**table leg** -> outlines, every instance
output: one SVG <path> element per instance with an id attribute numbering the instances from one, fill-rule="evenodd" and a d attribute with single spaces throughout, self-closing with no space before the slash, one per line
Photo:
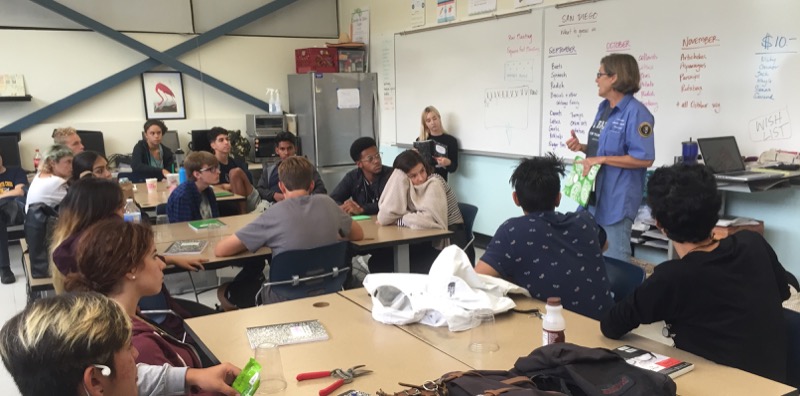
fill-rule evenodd
<path id="1" fill-rule="evenodd" d="M 395 273 L 410 273 L 410 261 L 409 244 L 402 244 L 394 246 L 394 265 Z"/>

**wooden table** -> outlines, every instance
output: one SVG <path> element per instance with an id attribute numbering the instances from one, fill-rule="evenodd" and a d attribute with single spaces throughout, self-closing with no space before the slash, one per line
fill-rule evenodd
<path id="1" fill-rule="evenodd" d="M 170 193 L 167 188 L 166 181 L 157 182 L 157 192 L 149 193 L 146 187 L 146 183 L 135 183 L 134 199 L 144 209 L 154 209 L 161 204 L 166 204 Z M 234 194 L 223 197 L 217 197 L 217 202 L 226 201 L 233 201 L 244 200 L 246 197 Z M 218 191 L 222 191 L 217 186 L 212 186 L 215 192 Z"/>
<path id="2" fill-rule="evenodd" d="M 157 243 L 163 243 L 181 240 L 203 239 L 224 237 L 234 233 L 257 218 L 260 213 L 250 213 L 241 215 L 229 216 L 217 218 L 227 226 L 218 229 L 217 235 L 209 235 L 209 231 L 205 230 L 194 231 L 188 224 L 188 222 L 182 222 L 156 225 L 152 227 L 155 237 Z"/>
<path id="3" fill-rule="evenodd" d="M 598 321 L 564 310 L 564 316 L 567 324 L 566 337 L 568 342 L 589 347 L 600 347 L 612 349 L 624 344 L 628 344 L 695 364 L 695 370 L 676 379 L 679 395 L 797 395 L 797 389 L 744 371 L 715 363 L 695 355 L 634 334 L 629 334 L 620 340 L 608 339 L 601 334 Z M 508 312 L 496 316 L 496 332 L 500 349 L 496 352 L 485 354 L 471 352 L 468 348 L 470 332 L 450 332 L 446 327 L 438 328 L 418 324 L 399 326 L 403 330 L 452 357 L 475 369 L 510 369 L 518 358 L 541 346 L 542 337 L 541 320 L 533 315 Z M 339 293 L 367 310 L 372 310 L 372 301 L 365 289 L 354 289 Z M 519 309 L 539 308 L 543 313 L 545 303 L 538 300 L 521 297 L 514 297 Z"/>
<path id="4" fill-rule="evenodd" d="M 374 215 L 368 220 L 357 221 L 364 231 L 364 240 L 351 242 L 356 252 L 372 249 L 386 247 L 392 247 L 394 251 L 394 258 L 395 272 L 404 273 L 410 272 L 410 265 L 409 244 L 414 243 L 438 240 L 453 234 L 453 232 L 448 230 L 428 229 L 421 230 L 395 226 L 381 226 L 376 224 L 377 216 Z"/>
<path id="5" fill-rule="evenodd" d="M 209 231 L 205 230 L 196 231 L 189 227 L 188 222 L 184 222 L 156 225 L 152 227 L 155 237 L 157 251 L 164 252 L 174 241 L 187 240 L 209 240 L 208 244 L 201 254 L 190 256 L 204 258 L 209 260 L 205 265 L 206 269 L 216 269 L 232 265 L 239 261 L 252 257 L 265 257 L 271 255 L 271 249 L 263 247 L 253 253 L 246 251 L 230 257 L 215 257 L 214 250 L 217 242 L 223 238 L 231 235 L 256 218 L 260 214 L 250 213 L 245 215 L 227 216 L 218 219 L 227 225 L 216 231 L 216 235 L 210 235 Z M 168 266 L 164 273 L 172 273 L 185 271 L 173 266 Z"/>
<path id="6" fill-rule="evenodd" d="M 443 353 L 397 327 L 375 322 L 367 311 L 338 294 L 320 296 L 190 319 L 185 322 L 195 340 L 200 340 L 204 349 L 221 361 L 228 361 L 241 367 L 253 356 L 245 331 L 249 327 L 316 319 L 324 325 L 329 335 L 330 340 L 280 346 L 284 374 L 288 385 L 286 390 L 278 394 L 293 395 L 310 395 L 331 384 L 333 379 L 321 379 L 297 382 L 294 377 L 301 372 L 329 370 L 362 364 L 374 372 L 358 378 L 338 389 L 335 395 L 350 389 L 361 390 L 373 394 L 379 389 L 395 392 L 403 388 L 397 385 L 398 381 L 420 384 L 427 380 L 431 380 L 448 371 L 465 370 L 470 369 L 467 365 Z"/>

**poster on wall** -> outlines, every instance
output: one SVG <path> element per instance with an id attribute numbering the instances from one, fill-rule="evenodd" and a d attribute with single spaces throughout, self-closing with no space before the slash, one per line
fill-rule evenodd
<path id="1" fill-rule="evenodd" d="M 468 15 L 474 15 L 484 13 L 492 12 L 496 10 L 497 6 L 497 0 L 470 0 L 468 6 Z"/>
<path id="2" fill-rule="evenodd" d="M 519 8 L 528 6 L 533 5 L 540 4 L 544 1 L 542 0 L 514 0 L 514 6 L 515 8 Z"/>
<path id="3" fill-rule="evenodd" d="M 352 42 L 369 44 L 370 29 L 369 18 L 369 9 L 356 8 L 351 15 L 351 23 L 350 30 Z"/>
<path id="4" fill-rule="evenodd" d="M 182 84 L 182 74 L 179 72 L 146 72 L 142 74 L 142 84 L 146 117 L 148 119 L 186 119 L 184 95 Z"/>
<path id="5" fill-rule="evenodd" d="M 410 0 L 410 17 L 411 27 L 413 28 L 425 26 L 426 21 L 425 8 L 425 0 Z"/>
<path id="6" fill-rule="evenodd" d="M 454 21 L 456 16 L 456 4 L 454 0 L 437 0 L 437 23 L 444 23 Z"/>

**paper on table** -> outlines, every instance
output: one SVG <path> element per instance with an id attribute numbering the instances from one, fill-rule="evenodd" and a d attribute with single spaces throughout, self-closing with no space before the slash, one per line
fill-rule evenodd
<path id="1" fill-rule="evenodd" d="M 360 107 L 360 90 L 357 88 L 342 88 L 337 90 L 337 109 L 356 109 Z"/>

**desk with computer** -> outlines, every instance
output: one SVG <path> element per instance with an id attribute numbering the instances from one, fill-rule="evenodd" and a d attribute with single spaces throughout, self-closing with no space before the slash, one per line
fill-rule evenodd
<path id="1" fill-rule="evenodd" d="M 800 164 L 777 164 L 773 165 L 747 168 L 745 164 L 734 136 L 723 136 L 725 137 L 702 138 L 697 139 L 704 163 L 714 172 L 720 191 L 749 192 L 766 191 L 785 188 L 800 184 Z"/>

